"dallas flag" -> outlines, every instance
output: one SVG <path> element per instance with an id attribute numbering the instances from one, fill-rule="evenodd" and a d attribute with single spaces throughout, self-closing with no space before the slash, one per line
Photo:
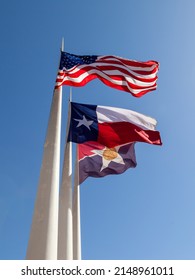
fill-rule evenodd
<path id="1" fill-rule="evenodd" d="M 112 174 L 120 174 L 124 172 L 129 168 L 133 168 L 136 167 L 136 160 L 135 156 L 134 143 L 127 144 L 119 146 L 112 148 L 107 148 L 106 146 L 102 145 L 97 142 L 90 141 L 82 144 L 78 144 L 78 150 L 79 172 L 79 185 L 88 177 L 93 177 L 98 178 L 106 176 Z"/>

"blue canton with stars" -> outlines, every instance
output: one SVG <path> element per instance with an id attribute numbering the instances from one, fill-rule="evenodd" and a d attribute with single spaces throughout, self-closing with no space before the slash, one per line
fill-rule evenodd
<path id="1" fill-rule="evenodd" d="M 98 123 L 96 111 L 97 106 L 95 105 L 82 104 L 71 102 L 71 116 L 69 133 L 68 140 L 77 143 L 83 143 L 87 141 L 97 141 L 98 137 Z"/>
<path id="2" fill-rule="evenodd" d="M 65 52 L 61 52 L 61 57 L 59 69 L 62 70 L 65 68 L 66 70 L 70 69 L 76 65 L 82 65 L 87 64 L 85 65 L 95 62 L 98 56 L 94 55 L 89 55 L 81 56 L 72 54 Z"/>

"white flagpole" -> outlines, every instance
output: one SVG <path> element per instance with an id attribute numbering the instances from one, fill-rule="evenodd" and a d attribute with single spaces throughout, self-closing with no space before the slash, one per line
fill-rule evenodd
<path id="1" fill-rule="evenodd" d="M 69 107 L 67 127 L 65 148 L 64 161 L 62 173 L 62 179 L 59 200 L 59 221 L 58 244 L 58 260 L 73 260 L 73 254 L 72 221 L 72 142 L 67 142 L 68 138 L 69 127 L 70 123 L 71 109 L 70 103 L 69 102 Z M 70 102 L 71 98 L 72 93 L 70 88 Z"/>
<path id="2" fill-rule="evenodd" d="M 77 149 L 77 153 L 76 157 L 75 170 L 74 184 L 73 203 L 73 259 L 76 260 L 81 260 L 81 232 L 80 213 L 80 191 L 79 178 L 78 159 L 78 147 Z"/>
<path id="3" fill-rule="evenodd" d="M 26 259 L 31 260 L 57 260 L 58 224 L 59 187 L 60 167 L 60 148 L 61 126 L 62 95 L 62 87 L 54 91 L 47 131 L 44 147 L 43 159 L 42 164 L 38 189 L 30 235 L 27 251 Z M 63 49 L 63 42 L 62 47 Z"/>

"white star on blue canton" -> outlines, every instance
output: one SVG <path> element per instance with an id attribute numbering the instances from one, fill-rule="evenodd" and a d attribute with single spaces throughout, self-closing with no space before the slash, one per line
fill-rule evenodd
<path id="1" fill-rule="evenodd" d="M 83 125 L 89 129 L 90 130 L 92 129 L 90 127 L 94 121 L 87 120 L 85 116 L 83 114 L 83 119 L 75 119 L 73 120 L 78 121 L 77 127 L 81 127 L 79 126 Z"/>

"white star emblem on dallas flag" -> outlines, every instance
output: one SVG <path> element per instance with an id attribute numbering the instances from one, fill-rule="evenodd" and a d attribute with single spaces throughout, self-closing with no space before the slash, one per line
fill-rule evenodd
<path id="1" fill-rule="evenodd" d="M 91 130 L 90 126 L 92 125 L 93 121 L 87 120 L 85 116 L 83 114 L 83 119 L 75 119 L 73 120 L 78 121 L 77 127 L 81 127 L 79 126 L 83 125 L 89 129 L 90 130 Z"/>
<path id="2" fill-rule="evenodd" d="M 120 147 L 119 145 L 118 147 L 112 148 L 108 148 L 106 147 L 102 150 L 92 150 L 92 152 L 101 157 L 102 157 L 102 166 L 100 172 L 109 166 L 110 162 L 115 162 L 119 164 L 125 164 L 122 157 L 121 156 L 118 152 Z"/>

